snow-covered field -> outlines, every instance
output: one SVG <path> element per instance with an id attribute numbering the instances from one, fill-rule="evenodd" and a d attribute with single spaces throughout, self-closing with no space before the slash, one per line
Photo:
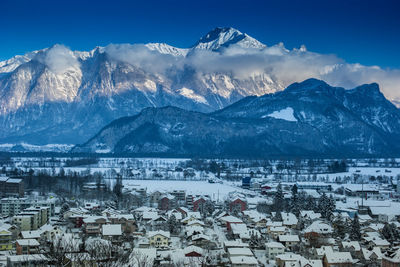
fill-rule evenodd
<path id="1" fill-rule="evenodd" d="M 174 180 L 170 181 L 164 180 L 124 180 L 123 182 L 125 187 L 137 187 L 146 188 L 148 193 L 159 191 L 164 192 L 162 191 L 169 192 L 175 190 L 185 190 L 186 194 L 201 195 L 209 195 L 211 199 L 216 201 L 225 199 L 230 192 L 238 191 L 236 192 L 243 192 L 248 191 L 239 187 L 232 183 L 228 183 L 226 182 L 222 184 L 216 183 L 211 184 L 206 181 L 178 181 Z"/>

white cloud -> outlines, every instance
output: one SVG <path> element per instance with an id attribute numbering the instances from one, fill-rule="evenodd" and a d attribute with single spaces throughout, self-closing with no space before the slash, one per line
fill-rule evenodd
<path id="1" fill-rule="evenodd" d="M 169 68 L 177 66 L 180 62 L 177 58 L 171 55 L 167 54 L 163 54 L 153 50 L 151 50 L 142 44 L 111 44 L 105 47 L 105 52 L 113 59 L 127 63 L 153 73 L 163 73 Z"/>
<path id="2" fill-rule="evenodd" d="M 276 78 L 286 87 L 294 82 L 299 82 L 309 78 L 316 78 L 324 80 L 332 85 L 348 88 L 352 88 L 362 84 L 375 82 L 379 84 L 384 94 L 391 99 L 400 99 L 400 70 L 383 69 L 376 66 L 366 66 L 348 63 L 334 55 L 313 53 L 309 51 L 303 46 L 299 49 L 287 50 L 281 42 L 280 44 L 262 49 L 246 49 L 233 45 L 219 52 L 204 50 L 199 50 L 186 57 L 177 57 L 151 50 L 142 44 L 112 44 L 106 47 L 105 51 L 112 59 L 124 62 L 142 68 L 147 71 L 163 74 L 169 69 L 181 69 L 188 65 L 200 73 L 209 73 L 228 72 L 237 78 L 244 79 L 265 72 Z M 54 64 L 59 65 L 57 60 Z"/>
<path id="3" fill-rule="evenodd" d="M 36 58 L 41 62 L 47 66 L 51 71 L 57 74 L 63 73 L 70 68 L 75 68 L 80 66 L 79 62 L 70 49 L 63 45 L 56 44 L 42 53 L 38 54 Z"/>

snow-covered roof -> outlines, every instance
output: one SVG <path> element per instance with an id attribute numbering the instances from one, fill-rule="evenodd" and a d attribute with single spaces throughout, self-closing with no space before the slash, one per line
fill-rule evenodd
<path id="1" fill-rule="evenodd" d="M 287 228 L 284 226 L 274 226 L 270 227 L 270 232 L 285 232 Z"/>
<path id="2" fill-rule="evenodd" d="M 38 246 L 40 245 L 38 241 L 35 239 L 20 239 L 16 240 L 17 243 L 22 246 Z"/>
<path id="3" fill-rule="evenodd" d="M 278 237 L 280 242 L 299 242 L 300 240 L 298 236 L 299 235 L 279 235 L 279 237 Z"/>
<path id="4" fill-rule="evenodd" d="M 303 210 L 301 211 L 300 212 L 300 213 L 302 217 L 306 217 L 312 220 L 317 219 L 321 217 L 321 214 L 319 213 L 315 213 L 314 211 L 310 210 Z"/>
<path id="5" fill-rule="evenodd" d="M 23 239 L 36 239 L 40 238 L 40 236 L 42 232 L 43 231 L 35 230 L 33 231 L 21 231 L 21 235 Z"/>
<path id="6" fill-rule="evenodd" d="M 228 248 L 231 247 L 249 247 L 249 244 L 245 243 L 244 243 L 239 239 L 235 240 L 227 241 L 224 242 L 224 246 Z"/>
<path id="7" fill-rule="evenodd" d="M 352 263 L 353 261 L 353 259 L 350 253 L 351 252 L 326 252 L 325 255 L 326 258 L 328 263 Z"/>
<path id="8" fill-rule="evenodd" d="M 322 256 L 323 256 L 327 253 L 332 253 L 334 252 L 332 246 L 321 246 L 321 248 L 316 248 L 316 251 L 317 255 Z"/>
<path id="9" fill-rule="evenodd" d="M 145 220 L 152 220 L 158 218 L 158 213 L 155 211 L 147 211 L 143 212 L 142 218 Z"/>
<path id="10" fill-rule="evenodd" d="M 223 221 L 231 223 L 242 223 L 244 222 L 240 219 L 236 217 L 229 215 L 230 216 L 225 216 L 220 218 L 221 221 Z"/>
<path id="11" fill-rule="evenodd" d="M 313 232 L 321 234 L 329 234 L 333 232 L 333 228 L 329 225 L 320 221 L 314 221 L 312 224 L 307 227 L 304 231 L 305 233 L 309 233 Z"/>
<path id="12" fill-rule="evenodd" d="M 281 243 L 273 241 L 267 243 L 264 245 L 268 248 L 279 248 L 283 249 L 286 247 Z"/>
<path id="13" fill-rule="evenodd" d="M 165 237 L 170 238 L 170 232 L 161 230 L 157 231 L 150 231 L 148 232 L 148 236 L 149 238 L 157 235 L 161 235 Z"/>
<path id="14" fill-rule="evenodd" d="M 257 265 L 258 263 L 257 259 L 253 256 L 234 256 L 229 258 L 232 264 L 238 265 L 242 264 L 245 265 Z"/>
<path id="15" fill-rule="evenodd" d="M 231 225 L 231 229 L 234 235 L 235 234 L 239 234 L 247 232 L 247 228 L 246 224 L 242 223 L 236 223 Z"/>
<path id="16" fill-rule="evenodd" d="M 202 226 L 206 225 L 204 224 L 205 223 L 199 220 L 196 219 L 194 220 L 189 221 L 187 225 L 190 226 L 197 224 L 201 225 Z"/>
<path id="17" fill-rule="evenodd" d="M 277 255 L 276 258 L 281 260 L 282 261 L 286 262 L 289 261 L 297 261 L 301 259 L 302 257 L 302 256 L 297 254 L 291 253 L 285 253 L 283 254 Z"/>
<path id="18" fill-rule="evenodd" d="M 109 236 L 118 236 L 122 235 L 122 231 L 121 224 L 107 224 L 102 226 L 102 235 Z"/>
<path id="19" fill-rule="evenodd" d="M 283 225 L 297 225 L 298 221 L 297 217 L 292 213 L 281 212 L 281 214 L 283 221 Z"/>
<path id="20" fill-rule="evenodd" d="M 342 247 L 345 248 L 353 248 L 355 252 L 356 251 L 360 251 L 361 249 L 360 245 L 358 241 L 343 241 L 342 243 Z"/>
<path id="21" fill-rule="evenodd" d="M 184 247 L 184 251 L 183 249 L 184 254 L 189 254 L 187 253 L 195 252 L 199 254 L 203 254 L 203 250 L 202 248 L 197 246 L 192 245 L 190 246 L 189 246 L 185 248 Z"/>
<path id="22" fill-rule="evenodd" d="M 368 260 L 369 260 L 372 255 L 375 254 L 378 260 L 382 259 L 382 253 L 380 248 L 379 247 L 375 247 L 371 250 L 369 250 L 365 248 L 362 248 L 362 252 L 365 259 Z"/>
<path id="23" fill-rule="evenodd" d="M 249 248 L 245 247 L 243 248 L 231 247 L 233 248 L 228 248 L 228 254 L 231 256 L 253 256 L 253 252 Z"/>
<path id="24" fill-rule="evenodd" d="M 42 254 L 30 254 L 28 255 L 15 255 L 7 256 L 7 261 L 9 261 L 13 263 L 27 262 L 31 263 L 41 261 L 46 261 L 48 260 L 46 256 Z"/>

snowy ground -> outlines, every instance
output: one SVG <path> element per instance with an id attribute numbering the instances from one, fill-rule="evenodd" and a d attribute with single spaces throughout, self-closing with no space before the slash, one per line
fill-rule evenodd
<path id="1" fill-rule="evenodd" d="M 238 187 L 233 184 L 226 182 L 222 184 L 216 183 L 212 184 L 205 181 L 193 181 L 171 180 L 124 180 L 124 186 L 129 187 L 142 187 L 147 188 L 147 192 L 150 193 L 156 191 L 162 191 L 185 190 L 186 194 L 201 195 L 209 195 L 211 199 L 216 201 L 220 200 L 220 201 L 227 197 L 229 193 L 234 191 L 241 192 L 246 192 L 247 190 L 242 189 Z"/>

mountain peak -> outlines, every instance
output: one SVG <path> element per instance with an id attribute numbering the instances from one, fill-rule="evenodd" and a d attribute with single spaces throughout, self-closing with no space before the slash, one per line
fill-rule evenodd
<path id="1" fill-rule="evenodd" d="M 297 82 L 292 84 L 285 89 L 285 91 L 289 91 L 302 90 L 300 91 L 309 90 L 316 89 L 316 88 L 329 86 L 327 83 L 321 80 L 314 78 L 310 78 L 301 82 Z"/>
<path id="2" fill-rule="evenodd" d="M 199 39 L 200 40 L 192 47 L 197 49 L 214 50 L 218 50 L 221 48 L 236 44 L 244 48 L 254 48 L 261 49 L 267 47 L 257 40 L 244 33 L 243 33 L 238 30 L 231 27 L 217 27 Z"/>

